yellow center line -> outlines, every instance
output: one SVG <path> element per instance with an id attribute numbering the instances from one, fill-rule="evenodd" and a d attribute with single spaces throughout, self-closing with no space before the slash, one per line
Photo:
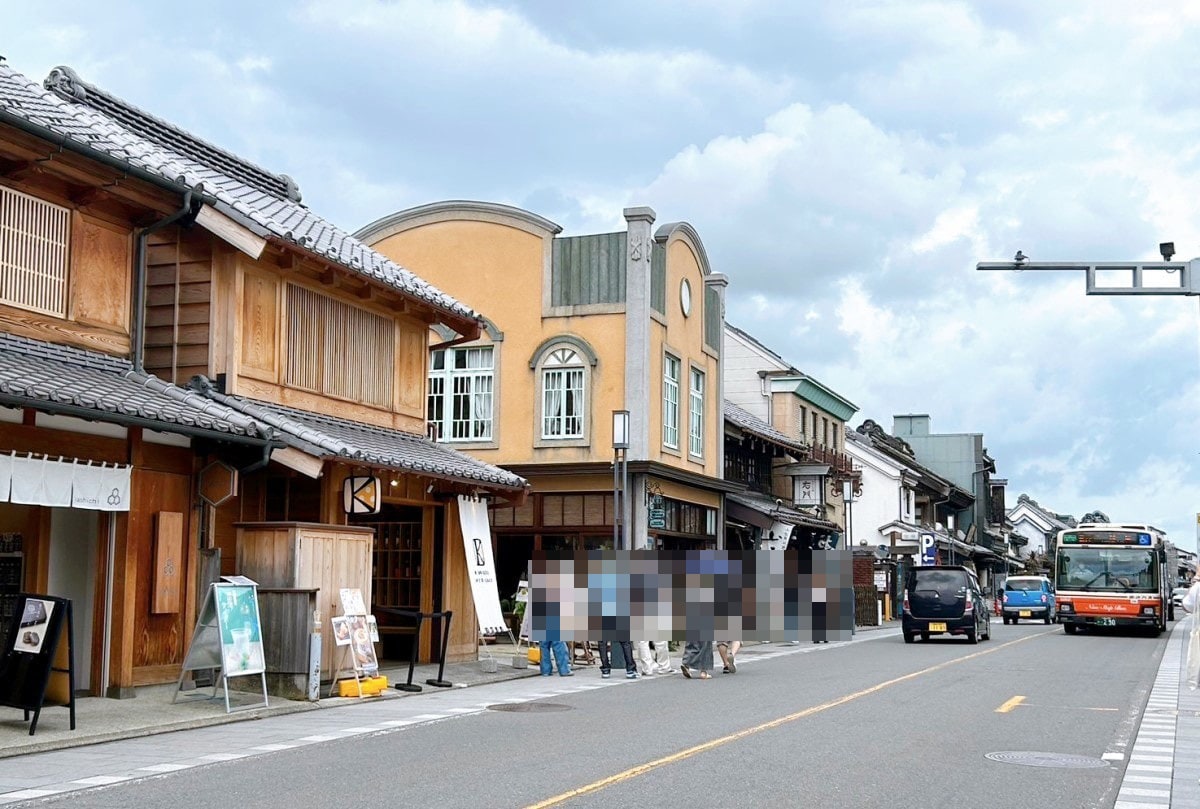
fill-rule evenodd
<path id="1" fill-rule="evenodd" d="M 546 809 L 563 803 L 571 799 L 596 792 L 608 787 L 637 777 L 654 770 L 761 732 L 825 711 L 878 692 L 890 687 L 1009 647 L 1058 630 L 1049 630 L 1020 638 L 980 651 L 882 682 L 870 687 L 806 709 L 697 745 L 634 767 L 530 805 L 525 809 Z"/>
<path id="2" fill-rule="evenodd" d="M 995 710 L 996 713 L 1007 713 L 1022 704 L 1026 697 L 1024 696 L 1014 696 Z"/>

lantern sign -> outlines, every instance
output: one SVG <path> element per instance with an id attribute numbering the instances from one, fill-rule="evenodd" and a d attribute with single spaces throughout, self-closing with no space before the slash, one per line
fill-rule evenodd
<path id="1" fill-rule="evenodd" d="M 382 507 L 382 487 L 380 478 L 373 476 L 350 476 L 345 480 L 343 490 L 343 504 L 344 512 L 348 514 L 379 514 Z"/>

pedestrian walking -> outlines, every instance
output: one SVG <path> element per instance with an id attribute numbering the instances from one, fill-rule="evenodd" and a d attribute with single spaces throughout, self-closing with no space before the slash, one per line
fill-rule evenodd
<path id="1" fill-rule="evenodd" d="M 638 678 L 637 665 L 633 653 L 631 641 L 626 640 L 617 641 L 623 653 L 627 679 L 634 679 Z M 611 676 L 611 659 L 610 654 L 612 641 L 600 640 L 598 644 L 598 652 L 600 661 L 601 677 L 606 679 Z"/>
<path id="2" fill-rule="evenodd" d="M 654 674 L 673 674 L 675 670 L 671 665 L 670 654 L 670 645 L 668 640 L 660 640 L 649 643 L 651 652 L 653 656 L 653 666 L 652 670 Z"/>
<path id="3" fill-rule="evenodd" d="M 711 679 L 711 670 L 713 666 L 713 642 L 711 640 L 695 642 L 690 641 L 685 643 L 682 662 L 679 669 L 685 678 L 692 679 L 694 674 L 698 679 Z"/>
<path id="4" fill-rule="evenodd" d="M 717 644 L 717 650 L 723 662 L 723 673 L 728 674 L 733 674 L 737 672 L 735 656 L 742 646 L 741 641 L 722 641 Z"/>
<path id="5" fill-rule="evenodd" d="M 542 676 L 552 676 L 556 665 L 560 676 L 573 676 L 569 658 L 570 656 L 566 642 L 561 640 L 550 641 L 542 639 L 539 643 L 540 653 L 540 672 Z"/>

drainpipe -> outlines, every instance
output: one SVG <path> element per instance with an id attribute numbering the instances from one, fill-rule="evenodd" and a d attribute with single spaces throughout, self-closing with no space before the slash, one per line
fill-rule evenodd
<path id="1" fill-rule="evenodd" d="M 187 217 L 192 218 L 199 209 L 193 210 L 193 189 L 187 189 L 184 194 L 184 198 L 180 209 L 160 220 L 139 231 L 136 239 L 134 261 L 134 278 L 132 298 L 131 349 L 134 370 L 139 373 L 144 373 L 145 337 L 145 326 L 146 316 L 145 307 L 147 275 L 146 260 L 146 242 L 149 235 Z"/>

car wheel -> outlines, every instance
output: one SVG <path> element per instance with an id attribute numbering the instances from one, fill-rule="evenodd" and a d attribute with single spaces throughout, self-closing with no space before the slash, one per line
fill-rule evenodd
<path id="1" fill-rule="evenodd" d="M 908 644 L 914 643 L 915 638 L 914 633 L 910 632 L 903 632 L 903 638 L 905 643 Z"/>
<path id="2" fill-rule="evenodd" d="M 979 642 L 978 632 L 977 627 L 973 626 L 968 630 L 967 639 L 969 643 L 973 645 Z"/>
<path id="3" fill-rule="evenodd" d="M 990 620 L 985 626 L 983 631 L 982 640 L 990 640 L 991 635 L 990 634 Z"/>
<path id="4" fill-rule="evenodd" d="M 1044 623 L 1048 626 L 1051 622 L 1051 618 L 1049 614 L 1047 614 L 1044 619 Z"/>
<path id="5" fill-rule="evenodd" d="M 929 632 L 921 632 L 920 635 L 922 642 L 928 642 L 930 638 Z"/>

